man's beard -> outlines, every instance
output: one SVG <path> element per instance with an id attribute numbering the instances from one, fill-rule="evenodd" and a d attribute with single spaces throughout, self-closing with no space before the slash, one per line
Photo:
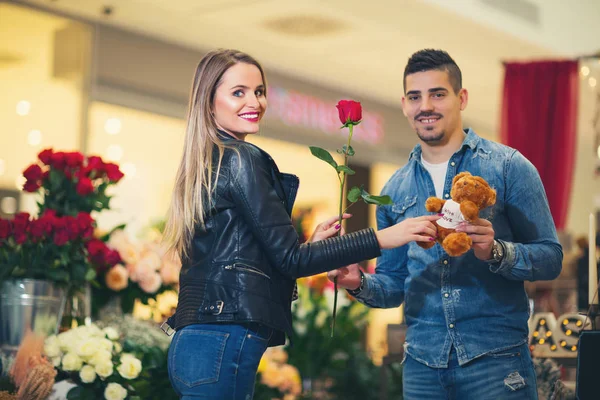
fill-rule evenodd
<path id="1" fill-rule="evenodd" d="M 445 132 L 441 131 L 437 134 L 431 135 L 433 136 L 427 135 L 427 136 L 421 133 L 420 129 L 416 129 L 416 132 L 420 140 L 427 143 L 433 143 L 440 142 L 445 136 Z"/>

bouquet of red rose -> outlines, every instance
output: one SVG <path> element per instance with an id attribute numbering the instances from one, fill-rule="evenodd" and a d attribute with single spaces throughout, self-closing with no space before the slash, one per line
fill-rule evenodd
<path id="1" fill-rule="evenodd" d="M 88 213 L 81 212 L 74 216 L 59 216 L 52 210 L 47 210 L 38 218 L 30 218 L 29 213 L 18 213 L 12 220 L 0 219 L 0 281 L 11 279 L 43 279 L 53 281 L 60 285 L 78 287 L 94 279 L 96 275 L 94 270 L 91 266 L 86 247 L 92 238 L 94 227 L 94 221 Z"/>
<path id="2" fill-rule="evenodd" d="M 55 152 L 50 148 L 38 153 L 39 163 L 35 163 L 26 168 L 23 174 L 26 179 L 23 190 L 30 192 L 41 192 L 44 198 L 44 202 L 39 202 L 40 213 L 47 209 L 55 210 L 57 215 L 75 215 L 79 212 L 89 213 L 109 208 L 109 202 L 111 197 L 106 194 L 106 190 L 109 186 L 118 182 L 124 175 L 115 163 L 107 163 L 97 156 L 85 157 L 81 152 Z"/>

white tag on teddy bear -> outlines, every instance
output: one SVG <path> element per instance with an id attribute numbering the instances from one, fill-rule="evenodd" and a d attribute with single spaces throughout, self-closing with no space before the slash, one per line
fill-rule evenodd
<path id="1" fill-rule="evenodd" d="M 447 200 L 445 203 L 441 212 L 444 215 L 436 221 L 439 226 L 450 229 L 455 229 L 460 223 L 465 221 L 464 217 L 460 210 L 460 204 L 452 200 Z"/>

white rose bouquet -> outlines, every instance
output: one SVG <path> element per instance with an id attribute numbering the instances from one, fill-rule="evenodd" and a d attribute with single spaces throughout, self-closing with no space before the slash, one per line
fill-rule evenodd
<path id="1" fill-rule="evenodd" d="M 123 400 L 128 397 L 135 398 L 134 382 L 140 375 L 142 371 L 142 361 L 133 354 L 124 352 L 120 340 L 120 336 L 116 329 L 112 327 L 101 329 L 93 324 L 88 326 L 80 326 L 56 335 L 48 337 L 45 341 L 44 351 L 46 356 L 51 359 L 59 374 L 56 380 L 65 379 L 70 379 L 78 385 L 68 392 L 69 400 L 88 399 Z"/>

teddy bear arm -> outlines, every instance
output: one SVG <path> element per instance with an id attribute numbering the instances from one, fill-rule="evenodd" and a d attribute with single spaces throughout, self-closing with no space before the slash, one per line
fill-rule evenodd
<path id="1" fill-rule="evenodd" d="M 432 212 L 440 212 L 445 204 L 445 200 L 435 197 L 429 197 L 426 201 L 426 202 L 425 206 L 427 211 Z"/>
<path id="2" fill-rule="evenodd" d="M 466 220 L 470 222 L 474 222 L 475 220 L 479 218 L 479 209 L 477 205 L 473 202 L 468 200 L 466 201 L 461 202 L 460 207 L 461 212 Z"/>

